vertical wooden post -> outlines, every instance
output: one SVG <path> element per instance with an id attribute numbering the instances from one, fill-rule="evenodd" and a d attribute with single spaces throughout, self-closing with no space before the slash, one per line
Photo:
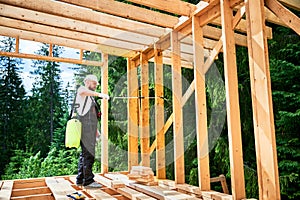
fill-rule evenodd
<path id="1" fill-rule="evenodd" d="M 49 46 L 49 56 L 52 57 L 53 55 L 53 44 L 50 43 Z"/>
<path id="2" fill-rule="evenodd" d="M 83 49 L 80 49 L 80 58 L 79 58 L 82 62 L 83 58 Z"/>
<path id="3" fill-rule="evenodd" d="M 228 127 L 229 149 L 230 160 L 231 182 L 233 199 L 241 199 L 245 198 L 245 192 L 244 173 L 243 162 L 242 143 L 241 136 L 240 113 L 239 103 L 237 70 L 236 59 L 235 44 L 233 27 L 232 23 L 233 19 L 233 12 L 230 6 L 230 0 L 220 0 L 221 10 L 222 32 L 223 39 L 224 61 L 225 84 L 226 92 L 227 118 Z"/>
<path id="4" fill-rule="evenodd" d="M 164 103 L 163 94 L 164 96 L 163 87 L 163 56 L 162 51 L 157 49 L 155 45 L 154 52 L 154 56 L 155 86 L 155 122 L 156 144 L 156 175 L 158 179 L 166 179 L 165 160 L 165 144 L 164 123 Z"/>
<path id="5" fill-rule="evenodd" d="M 137 97 L 135 98 L 129 98 L 128 101 L 128 170 L 130 170 L 132 166 L 137 166 L 138 164 L 138 133 L 139 129 L 138 124 L 138 84 L 137 69 L 135 66 L 135 62 L 127 58 L 127 68 L 128 96 L 131 97 Z"/>
<path id="6" fill-rule="evenodd" d="M 15 53 L 19 53 L 19 43 L 20 41 L 18 35 L 16 38 L 16 44 Z"/>
<path id="7" fill-rule="evenodd" d="M 142 95 L 141 101 L 140 118 L 141 116 L 140 123 L 140 132 L 141 152 L 141 165 L 144 166 L 150 167 L 150 157 L 149 153 L 150 139 L 149 115 L 150 110 L 149 105 L 149 71 L 148 62 L 147 58 L 145 54 L 141 53 L 140 56 L 141 76 L 141 97 Z"/>
<path id="8" fill-rule="evenodd" d="M 199 17 L 192 17 L 192 25 L 194 60 L 194 69 L 195 91 L 195 96 L 196 118 L 197 144 L 198 169 L 199 186 L 201 190 L 210 190 L 210 181 L 209 158 L 208 140 L 207 119 L 206 94 L 205 82 L 204 61 L 204 45 L 203 32 L 200 26 L 200 21 Z"/>
<path id="9" fill-rule="evenodd" d="M 182 82 L 181 67 L 180 46 L 180 42 L 178 38 L 178 32 L 172 30 L 171 37 L 171 44 L 172 66 L 172 79 L 173 101 L 173 110 L 174 118 L 173 122 L 174 142 L 174 148 L 175 170 L 175 182 L 179 184 L 185 183 L 185 178 L 184 155 L 184 148 L 183 127 L 182 104 Z"/>
<path id="10" fill-rule="evenodd" d="M 101 114 L 102 112 L 101 119 L 101 173 L 107 173 L 108 171 L 108 101 L 106 100 L 102 100 L 101 105 Z M 108 94 L 108 54 L 103 54 L 102 52 L 102 59 L 103 65 L 101 69 L 101 92 L 107 94 Z"/>
<path id="11" fill-rule="evenodd" d="M 276 144 L 273 112 L 269 64 L 267 40 L 264 30 L 265 30 L 264 2 L 260 0 L 251 0 L 246 2 L 246 14 L 248 29 L 247 33 L 248 37 L 248 46 L 249 62 L 251 87 L 253 114 L 253 118 L 256 150 L 259 191 L 259 199 L 265 200 L 269 199 L 280 200 L 280 194 L 277 159 Z"/>

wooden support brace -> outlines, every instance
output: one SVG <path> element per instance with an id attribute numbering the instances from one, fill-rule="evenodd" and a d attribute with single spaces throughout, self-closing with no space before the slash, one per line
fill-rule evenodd
<path id="1" fill-rule="evenodd" d="M 236 199 L 240 199 L 245 198 L 245 192 L 244 173 L 243 162 L 242 143 L 241 136 L 240 113 L 238 91 L 238 82 L 236 61 L 235 42 L 233 34 L 233 11 L 230 5 L 230 0 L 221 0 L 221 14 L 222 26 L 224 61 L 225 87 L 226 91 L 227 120 L 228 128 L 229 149 L 232 192 L 233 198 Z"/>
<path id="2" fill-rule="evenodd" d="M 282 5 L 276 0 L 265 0 L 266 6 L 280 19 L 289 27 L 295 31 L 299 36 L 300 34 L 300 18 L 298 17 L 297 16 Z"/>
<path id="3" fill-rule="evenodd" d="M 101 173 L 107 173 L 108 171 L 108 101 L 106 100 L 102 100 L 101 105 L 101 114 L 102 112 L 101 119 Z M 109 94 L 108 87 L 108 54 L 102 54 L 102 59 L 103 66 L 101 69 L 101 92 L 105 94 Z"/>
<path id="4" fill-rule="evenodd" d="M 150 111 L 149 98 L 142 98 L 140 101 L 141 105 L 140 110 L 140 133 L 141 153 L 141 165 L 144 166 L 150 166 L 150 157 L 149 153 L 150 139 L 150 125 L 149 127 L 150 121 L 149 117 Z M 145 54 L 141 52 L 140 56 L 141 76 L 141 96 L 146 97 L 150 96 L 149 95 L 149 71 L 148 60 Z"/>
<path id="5" fill-rule="evenodd" d="M 164 99 L 159 97 L 164 97 L 163 87 L 164 89 L 163 77 L 164 73 L 163 72 L 163 52 L 156 48 L 156 46 L 155 45 L 154 54 L 154 68 L 155 78 L 154 76 L 155 82 L 155 128 L 156 138 L 155 142 L 156 146 L 156 175 L 158 179 L 162 179 L 166 178 L 165 159 L 165 143 L 164 122 Z"/>

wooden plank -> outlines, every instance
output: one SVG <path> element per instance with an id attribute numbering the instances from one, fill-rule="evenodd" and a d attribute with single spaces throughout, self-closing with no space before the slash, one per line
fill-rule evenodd
<path id="1" fill-rule="evenodd" d="M 142 0 L 130 0 L 128 1 L 132 2 L 146 6 L 153 8 L 154 8 L 171 13 L 179 15 L 190 16 L 193 11 L 197 8 L 196 5 L 186 2 L 179 0 L 163 0 L 165 1 L 157 0 L 146 1 Z"/>
<path id="2" fill-rule="evenodd" d="M 93 66 L 97 66 L 101 67 L 103 64 L 102 62 L 83 60 L 73 59 L 69 58 L 55 57 L 43 56 L 31 54 L 18 53 L 10 52 L 6 52 L 0 51 L 0 54 L 1 56 L 14 57 L 28 59 L 43 60 L 56 62 L 60 62 L 76 64 L 87 65 Z"/>
<path id="3" fill-rule="evenodd" d="M 53 195 L 54 196 L 56 200 L 61 200 L 66 199 L 66 195 L 71 194 L 77 191 L 72 187 L 71 188 L 70 182 L 62 178 L 48 177 L 45 180 L 45 181 L 47 185 L 50 189 L 52 191 Z"/>
<path id="4" fill-rule="evenodd" d="M 0 0 L 0 2 L 7 4 L 25 8 L 54 15 L 61 16 L 67 18 L 88 22 L 105 26 L 128 31 L 138 33 L 145 35 L 156 37 L 160 37 L 162 34 L 166 33 L 166 30 L 160 27 L 127 19 L 122 18 L 103 13 L 84 8 L 76 6 L 55 1 L 43 0 L 28 1 L 20 0 Z M 84 13 L 84 15 L 81 14 Z"/>
<path id="5" fill-rule="evenodd" d="M 290 8 L 300 11 L 300 5 L 298 0 L 279 0 L 281 3 L 289 7 Z"/>
<path id="6" fill-rule="evenodd" d="M 70 39 L 59 37 L 48 35 L 37 33 L 21 30 L 16 29 L 7 27 L 0 26 L 0 32 L 2 36 L 15 37 L 20 37 L 20 39 L 22 39 L 40 42 L 45 43 L 50 43 L 62 46 L 69 47 L 77 49 L 83 49 L 95 52 L 100 52 L 107 53 L 113 55 L 123 56 L 126 57 L 126 56 L 131 57 L 137 54 L 136 53 L 135 51 L 134 51 L 108 46 L 100 44 L 91 43 L 79 41 L 72 39 Z"/>
<path id="7" fill-rule="evenodd" d="M 246 16 L 248 20 L 248 38 L 249 46 L 248 50 L 249 58 L 250 78 L 251 88 L 252 104 L 255 142 L 257 166 L 257 171 L 259 190 L 259 199 L 280 199 L 280 193 L 278 169 L 276 146 L 275 132 L 273 111 L 271 87 L 271 82 L 269 64 L 267 40 L 264 32 L 265 20 L 264 15 L 257 11 L 263 10 L 264 6 L 262 2 L 258 0 L 252 0 L 247 3 L 246 8 Z"/>
<path id="8" fill-rule="evenodd" d="M 37 187 L 41 187 L 46 186 L 45 179 L 43 178 L 31 178 L 29 179 L 19 179 L 14 181 L 14 184 L 13 189 L 32 188 Z"/>
<path id="9" fill-rule="evenodd" d="M 287 9 L 276 0 L 265 0 L 265 3 L 268 8 L 280 19 L 290 28 L 294 30 L 299 36 L 300 34 L 300 18 L 298 17 L 293 13 Z"/>
<path id="10" fill-rule="evenodd" d="M 246 194 L 245 193 L 244 173 L 243 164 L 243 158 L 242 147 L 240 117 L 239 99 L 238 94 L 238 84 L 237 71 L 236 60 L 235 43 L 233 35 L 233 26 L 232 22 L 233 18 L 233 11 L 230 7 L 230 0 L 220 0 L 221 8 L 222 30 L 223 39 L 224 61 L 225 86 L 226 92 L 227 117 L 229 145 L 230 165 L 231 176 L 232 194 L 234 199 L 240 199 L 245 198 Z"/>
<path id="11" fill-rule="evenodd" d="M 54 198 L 51 193 L 47 193 L 49 194 L 41 194 L 31 195 L 16 197 L 11 197 L 10 200 L 28 200 L 26 199 L 35 200 L 54 200 Z M 66 197 L 65 198 L 66 200 Z"/>
<path id="12" fill-rule="evenodd" d="M 172 81 L 173 101 L 173 105 L 174 121 L 173 125 L 174 145 L 175 179 L 176 183 L 185 183 L 184 158 L 184 149 L 183 126 L 183 120 L 181 103 L 182 99 L 182 82 L 181 78 L 182 76 L 181 72 L 180 53 L 180 42 L 178 39 L 178 32 L 174 31 L 171 34 L 171 38 L 172 60 Z"/>
<path id="13" fill-rule="evenodd" d="M 197 198 L 190 195 L 185 194 L 172 190 L 158 186 L 146 186 L 139 184 L 131 184 L 132 187 L 137 190 L 155 198 L 161 200 L 183 200 L 181 199 L 188 200 L 200 200 L 200 198 Z"/>
<path id="14" fill-rule="evenodd" d="M 163 57 L 163 52 L 155 47 L 154 52 L 154 66 L 155 98 L 155 128 L 156 142 L 155 140 L 156 146 L 156 175 L 158 179 L 164 179 L 166 178 L 165 159 L 165 144 L 164 123 L 164 98 L 163 100 L 164 92 L 163 90 L 164 88 Z"/>
<path id="15" fill-rule="evenodd" d="M 138 192 L 137 191 L 127 187 L 125 188 L 118 188 L 117 191 L 118 192 L 123 195 L 130 199 L 139 200 L 155 200 L 155 199 L 149 196 L 142 193 Z"/>
<path id="16" fill-rule="evenodd" d="M 118 199 L 101 190 L 90 190 L 89 193 L 98 200 L 116 200 Z"/>
<path id="17" fill-rule="evenodd" d="M 212 200 L 210 199 L 217 200 L 231 200 L 235 199 L 231 196 L 233 195 L 224 194 L 219 192 L 213 191 L 202 191 L 201 194 L 202 194 L 202 198 L 205 200 Z"/>
<path id="18" fill-rule="evenodd" d="M 133 97 L 137 97 L 135 98 L 129 98 L 128 101 L 128 170 L 130 170 L 132 166 L 134 166 L 138 165 L 138 137 L 139 121 L 138 117 L 139 109 L 138 98 L 136 98 L 140 95 L 138 94 L 139 88 L 138 84 L 137 69 L 133 61 L 128 58 L 127 61 L 127 80 L 128 84 L 127 86 L 128 96 Z"/>
<path id="19" fill-rule="evenodd" d="M 109 38 L 105 37 L 92 35 L 88 33 L 76 32 L 78 31 L 71 30 L 67 30 L 62 28 L 58 28 L 50 26 L 37 24 L 31 22 L 27 22 L 19 20 L 12 19 L 4 17 L 0 17 L 0 25 L 13 28 L 35 33 L 40 33 L 54 36 L 67 38 L 85 42 L 87 42 L 99 44 L 106 44 L 109 46 L 118 47 L 122 48 L 125 47 L 125 49 L 132 49 L 139 50 L 144 49 L 146 44 L 138 44 L 125 41 L 122 41 Z"/>
<path id="20" fill-rule="evenodd" d="M 203 32 L 200 26 L 200 17 L 192 17 L 192 26 L 194 43 L 193 48 L 194 46 L 194 76 L 195 98 L 196 120 L 197 149 L 198 173 L 198 183 L 201 190 L 210 190 L 210 182 L 209 159 L 208 141 L 207 118 L 206 95 L 205 79 L 204 62 Z"/>
<path id="21" fill-rule="evenodd" d="M 2 184 L 0 192 L 0 199 L 3 200 L 1 199 L 5 200 L 9 200 L 11 197 L 13 187 L 14 183 L 14 181 L 3 181 Z"/>
<path id="22" fill-rule="evenodd" d="M 107 173 L 108 171 L 108 164 L 109 166 L 108 159 L 108 105 L 109 107 L 108 102 L 107 100 L 101 100 L 101 114 L 102 112 L 101 119 L 101 173 Z M 101 54 L 102 58 L 101 61 L 103 62 L 103 66 L 101 69 L 101 92 L 105 94 L 109 94 L 108 87 L 108 60 L 109 58 L 108 54 Z"/>
<path id="23" fill-rule="evenodd" d="M 111 184 L 112 180 L 107 178 L 102 175 L 97 174 L 93 174 L 95 175 L 94 180 L 105 186 L 109 188 L 111 188 Z"/>
<path id="24" fill-rule="evenodd" d="M 149 152 L 150 138 L 150 119 L 149 117 L 150 113 L 150 109 L 149 98 L 141 98 L 140 101 L 141 105 L 140 112 L 140 133 L 141 153 L 141 165 L 149 167 L 150 165 L 150 156 Z M 141 53 L 140 56 L 140 63 L 141 83 L 141 96 L 144 97 L 148 97 L 149 95 L 149 69 L 148 62 L 147 58 L 145 54 Z"/>
<path id="25" fill-rule="evenodd" d="M 72 32 L 77 33 L 75 32 L 85 33 L 96 36 L 100 36 L 99 41 L 106 39 L 108 42 L 110 37 L 113 43 L 113 40 L 120 40 L 129 42 L 134 44 L 146 44 L 150 45 L 156 38 L 140 34 L 122 30 L 112 28 L 90 23 L 48 14 L 40 12 L 30 10 L 8 5 L 0 4 L 1 14 L 4 18 L 5 17 L 15 18 L 17 20 L 2 18 L 7 20 L 6 26 L 20 27 L 26 30 L 30 30 L 43 33 L 50 32 L 54 35 L 68 37 L 79 37 L 81 40 L 85 37 L 80 37 L 80 33 L 74 36 Z M 60 28 L 70 30 L 71 32 L 61 30 Z M 20 20 L 29 21 L 27 22 L 21 22 Z M 44 25 L 50 26 L 45 29 Z M 50 31 L 46 30 L 50 28 Z M 55 31 L 57 29 L 60 31 Z M 59 32 L 62 31 L 62 33 Z"/>
<path id="26" fill-rule="evenodd" d="M 172 28 L 177 22 L 178 24 L 178 18 L 173 16 L 146 9 L 128 4 L 111 0 L 105 0 L 91 1 L 87 2 L 84 0 L 60 0 L 60 1 L 73 4 L 84 7 L 93 9 L 102 12 L 107 13 L 118 16 L 143 22 L 159 26 Z M 125 9 L 128 12 L 124 12 Z"/>
<path id="27" fill-rule="evenodd" d="M 46 186 L 42 187 L 29 188 L 19 189 L 14 189 L 12 192 L 11 198 L 12 197 L 25 196 L 34 195 L 43 194 L 47 194 L 51 193 L 51 190 Z"/>

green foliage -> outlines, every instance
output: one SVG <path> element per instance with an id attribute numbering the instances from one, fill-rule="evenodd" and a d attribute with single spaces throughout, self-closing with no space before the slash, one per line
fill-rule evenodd
<path id="1" fill-rule="evenodd" d="M 23 117 L 25 113 L 26 99 L 25 94 L 25 90 L 22 81 L 20 73 L 22 69 L 20 66 L 22 63 L 20 59 L 13 58 L 0 56 L 0 177 L 4 172 L 4 166 L 8 163 L 9 159 L 12 154 L 14 149 L 24 149 L 25 145 L 24 140 L 24 121 Z M 0 50 L 8 52 L 14 52 L 15 39 L 7 38 L 0 41 Z"/>
<path id="2" fill-rule="evenodd" d="M 6 169 L 6 174 L 1 179 L 19 179 L 41 177 L 46 177 L 64 175 L 71 175 L 77 173 L 77 166 L 78 158 L 79 154 L 76 149 L 71 149 L 67 150 L 65 149 L 57 150 L 56 148 L 52 148 L 48 154 L 44 159 L 39 152 L 34 155 L 30 155 L 30 153 L 23 153 L 20 151 L 15 151 L 15 156 L 12 157 L 10 163 Z"/>
<path id="3" fill-rule="evenodd" d="M 276 34 L 274 34 L 274 40 L 270 40 L 270 69 L 272 81 L 272 85 L 274 108 L 274 113 L 275 125 L 277 144 L 278 164 L 280 179 L 280 185 L 282 198 L 291 199 L 300 199 L 300 194 L 299 190 L 300 186 L 300 165 L 299 161 L 300 157 L 300 143 L 299 139 L 300 125 L 300 87 L 299 83 L 300 71 L 300 63 L 299 59 L 300 51 L 300 36 L 289 29 L 281 27 L 275 27 Z"/>
<path id="4" fill-rule="evenodd" d="M 41 155 L 45 156 L 49 150 L 50 145 L 53 140 L 54 130 L 58 128 L 62 128 L 64 124 L 59 123 L 60 119 L 66 111 L 66 107 L 63 102 L 64 94 L 61 88 L 61 80 L 60 75 L 61 71 L 58 64 L 54 62 L 40 61 L 33 61 L 34 65 L 33 64 L 34 71 L 30 72 L 35 76 L 35 82 L 33 83 L 32 94 L 29 99 L 28 109 L 27 111 L 30 115 L 27 116 L 27 123 L 26 140 L 27 150 L 35 153 L 41 150 Z M 48 45 L 43 45 L 37 53 L 40 55 L 48 55 Z M 53 56 L 59 56 L 62 51 L 61 47 L 54 46 L 53 51 Z"/>

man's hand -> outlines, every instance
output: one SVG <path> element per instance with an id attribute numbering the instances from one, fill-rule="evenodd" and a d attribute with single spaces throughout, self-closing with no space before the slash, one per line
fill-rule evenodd
<path id="1" fill-rule="evenodd" d="M 109 100 L 111 98 L 106 94 L 100 93 L 97 95 L 101 98 Z"/>

